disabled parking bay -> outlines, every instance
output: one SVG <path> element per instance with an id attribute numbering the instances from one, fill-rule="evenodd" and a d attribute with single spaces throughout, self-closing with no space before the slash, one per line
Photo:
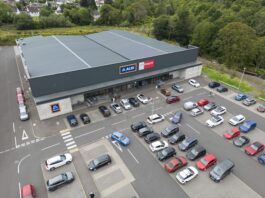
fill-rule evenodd
<path id="1" fill-rule="evenodd" d="M 86 196 L 81 183 L 78 175 L 75 168 L 73 163 L 71 163 L 69 164 L 58 168 L 53 171 L 47 171 L 45 168 L 44 164 L 41 164 L 41 167 L 44 179 L 46 185 L 47 180 L 60 174 L 66 172 L 71 171 L 73 174 L 75 178 L 73 182 L 65 185 L 52 192 L 49 192 L 48 190 L 48 198 L 71 198 L 75 197 L 82 198 L 86 198 Z"/>
<path id="2" fill-rule="evenodd" d="M 95 171 L 90 173 L 99 191 L 102 198 L 109 198 L 113 197 L 117 198 L 134 197 L 136 198 L 139 197 L 134 189 L 131 184 L 135 179 L 123 162 L 110 143 L 107 139 L 102 139 L 89 145 L 85 146 L 79 150 L 86 164 L 89 164 L 90 161 L 101 155 L 106 153 L 110 155 L 112 160 L 112 163 Z"/>

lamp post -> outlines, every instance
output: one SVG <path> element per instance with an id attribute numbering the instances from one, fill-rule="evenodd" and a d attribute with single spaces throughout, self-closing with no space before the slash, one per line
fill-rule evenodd
<path id="1" fill-rule="evenodd" d="M 240 86 L 244 76 L 246 68 L 244 67 L 242 75 L 238 86 L 238 90 L 240 90 Z"/>

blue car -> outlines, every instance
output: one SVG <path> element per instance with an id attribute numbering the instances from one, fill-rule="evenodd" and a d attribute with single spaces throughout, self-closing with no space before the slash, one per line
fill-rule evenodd
<path id="1" fill-rule="evenodd" d="M 172 123 L 177 124 L 181 122 L 182 117 L 182 113 L 180 112 L 176 112 L 174 116 L 170 119 Z"/>
<path id="2" fill-rule="evenodd" d="M 264 153 L 260 155 L 259 155 L 258 159 L 259 163 L 265 165 L 265 153 Z"/>
<path id="3" fill-rule="evenodd" d="M 247 95 L 242 93 L 239 93 L 239 94 L 235 96 L 235 100 L 240 101 L 245 100 L 247 97 Z"/>
<path id="4" fill-rule="evenodd" d="M 240 131 L 244 133 L 247 133 L 256 128 L 256 124 L 257 125 L 255 121 L 249 120 L 247 121 L 246 121 L 241 125 L 239 127 Z"/>
<path id="5" fill-rule="evenodd" d="M 124 135 L 121 133 L 117 131 L 115 132 L 113 132 L 111 136 L 112 139 L 115 140 L 124 146 L 126 146 L 130 144 L 130 142 L 129 138 Z"/>
<path id="6" fill-rule="evenodd" d="M 68 115 L 67 118 L 68 122 L 71 127 L 77 126 L 78 124 L 77 117 L 76 119 L 75 115 L 71 114 L 72 115 Z"/>

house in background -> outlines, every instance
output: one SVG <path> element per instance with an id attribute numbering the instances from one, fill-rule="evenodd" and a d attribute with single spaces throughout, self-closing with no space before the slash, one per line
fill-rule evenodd
<path id="1" fill-rule="evenodd" d="M 32 17 L 38 17 L 40 14 L 40 10 L 38 5 L 34 4 L 31 4 L 26 7 L 26 12 Z"/>

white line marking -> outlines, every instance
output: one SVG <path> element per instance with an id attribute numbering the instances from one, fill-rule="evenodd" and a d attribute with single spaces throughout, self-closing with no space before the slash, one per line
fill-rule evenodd
<path id="1" fill-rule="evenodd" d="M 77 145 L 73 145 L 66 148 L 69 150 L 73 148 L 77 147 Z"/>
<path id="2" fill-rule="evenodd" d="M 124 131 L 129 129 L 131 128 L 126 128 L 119 130 L 120 131 Z"/>
<path id="3" fill-rule="evenodd" d="M 70 130 L 69 132 L 61 133 L 61 136 L 64 136 L 70 134 Z"/>
<path id="4" fill-rule="evenodd" d="M 10 151 L 10 149 L 6 149 L 8 150 L 1 151 L 0 154 L 2 154 L 6 152 Z M 12 150 L 12 149 L 11 148 L 11 150 Z"/>
<path id="5" fill-rule="evenodd" d="M 126 121 L 127 120 L 121 120 L 121 121 L 111 124 L 112 125 L 116 125 Z"/>
<path id="6" fill-rule="evenodd" d="M 17 173 L 19 174 L 20 172 L 20 168 L 19 170 L 21 162 L 32 155 L 29 154 L 25 156 L 19 161 L 17 169 Z"/>
<path id="7" fill-rule="evenodd" d="M 197 96 L 204 95 L 206 94 L 206 92 L 202 92 L 202 93 L 197 94 Z"/>
<path id="8" fill-rule="evenodd" d="M 72 137 L 72 135 L 66 135 L 68 136 L 63 136 L 62 139 L 66 139 Z"/>
<path id="9" fill-rule="evenodd" d="M 186 125 L 193 130 L 198 134 L 200 134 L 200 132 L 195 129 L 191 126 L 191 125 L 187 124 Z"/>
<path id="10" fill-rule="evenodd" d="M 73 138 L 69 138 L 69 139 L 64 140 L 65 143 L 71 141 L 73 141 Z"/>
<path id="11" fill-rule="evenodd" d="M 75 144 L 75 141 L 73 141 L 68 143 L 67 142 L 66 147 L 67 147 L 73 144 Z"/>
<path id="12" fill-rule="evenodd" d="M 22 137 L 22 141 L 28 139 L 29 138 L 25 130 L 23 130 Z"/>
<path id="13" fill-rule="evenodd" d="M 19 189 L 19 197 L 21 198 L 22 197 L 21 192 L 21 186 L 20 182 L 18 183 Z"/>
<path id="14" fill-rule="evenodd" d="M 113 140 L 115 141 L 112 141 L 112 144 L 118 149 L 122 152 L 123 152 L 123 151 L 120 145 L 117 141 Z"/>
<path id="15" fill-rule="evenodd" d="M 22 89 L 23 90 L 24 90 L 24 86 L 23 85 L 20 71 L 18 66 L 17 57 L 15 57 L 16 64 L 19 75 L 20 82 Z M 23 65 L 23 60 L 22 63 Z"/>
<path id="16" fill-rule="evenodd" d="M 17 149 L 17 143 L 16 136 L 14 137 L 15 141 L 15 146 Z"/>
<path id="17" fill-rule="evenodd" d="M 193 98 L 191 97 L 189 97 L 182 100 L 185 101 Z"/>
<path id="18" fill-rule="evenodd" d="M 96 132 L 105 128 L 106 127 L 101 127 L 103 128 L 100 128 L 90 132 L 76 136 L 75 139 L 88 135 Z"/>
<path id="19" fill-rule="evenodd" d="M 140 113 L 142 114 L 139 114 L 131 117 L 134 118 L 139 117 L 146 114 L 144 113 Z"/>
<path id="20" fill-rule="evenodd" d="M 67 128 L 62 130 L 59 132 L 62 133 L 69 131 L 69 129 Z"/>
<path id="21" fill-rule="evenodd" d="M 158 108 L 153 109 L 153 111 L 158 111 L 156 110 L 162 109 L 162 107 L 158 107 Z"/>
<path id="22" fill-rule="evenodd" d="M 15 125 L 13 121 L 13 131 L 15 134 Z"/>
<path id="23" fill-rule="evenodd" d="M 35 140 L 31 140 L 31 143 L 35 143 Z"/>
<path id="24" fill-rule="evenodd" d="M 134 156 L 130 150 L 131 149 L 127 149 L 127 150 L 132 157 L 133 157 L 137 164 L 139 164 L 139 162 L 135 156 Z"/>
<path id="25" fill-rule="evenodd" d="M 42 150 L 43 151 L 56 146 L 60 145 L 60 143 L 55 143 L 57 144 L 54 144 L 50 146 L 46 147 L 40 150 Z"/>

